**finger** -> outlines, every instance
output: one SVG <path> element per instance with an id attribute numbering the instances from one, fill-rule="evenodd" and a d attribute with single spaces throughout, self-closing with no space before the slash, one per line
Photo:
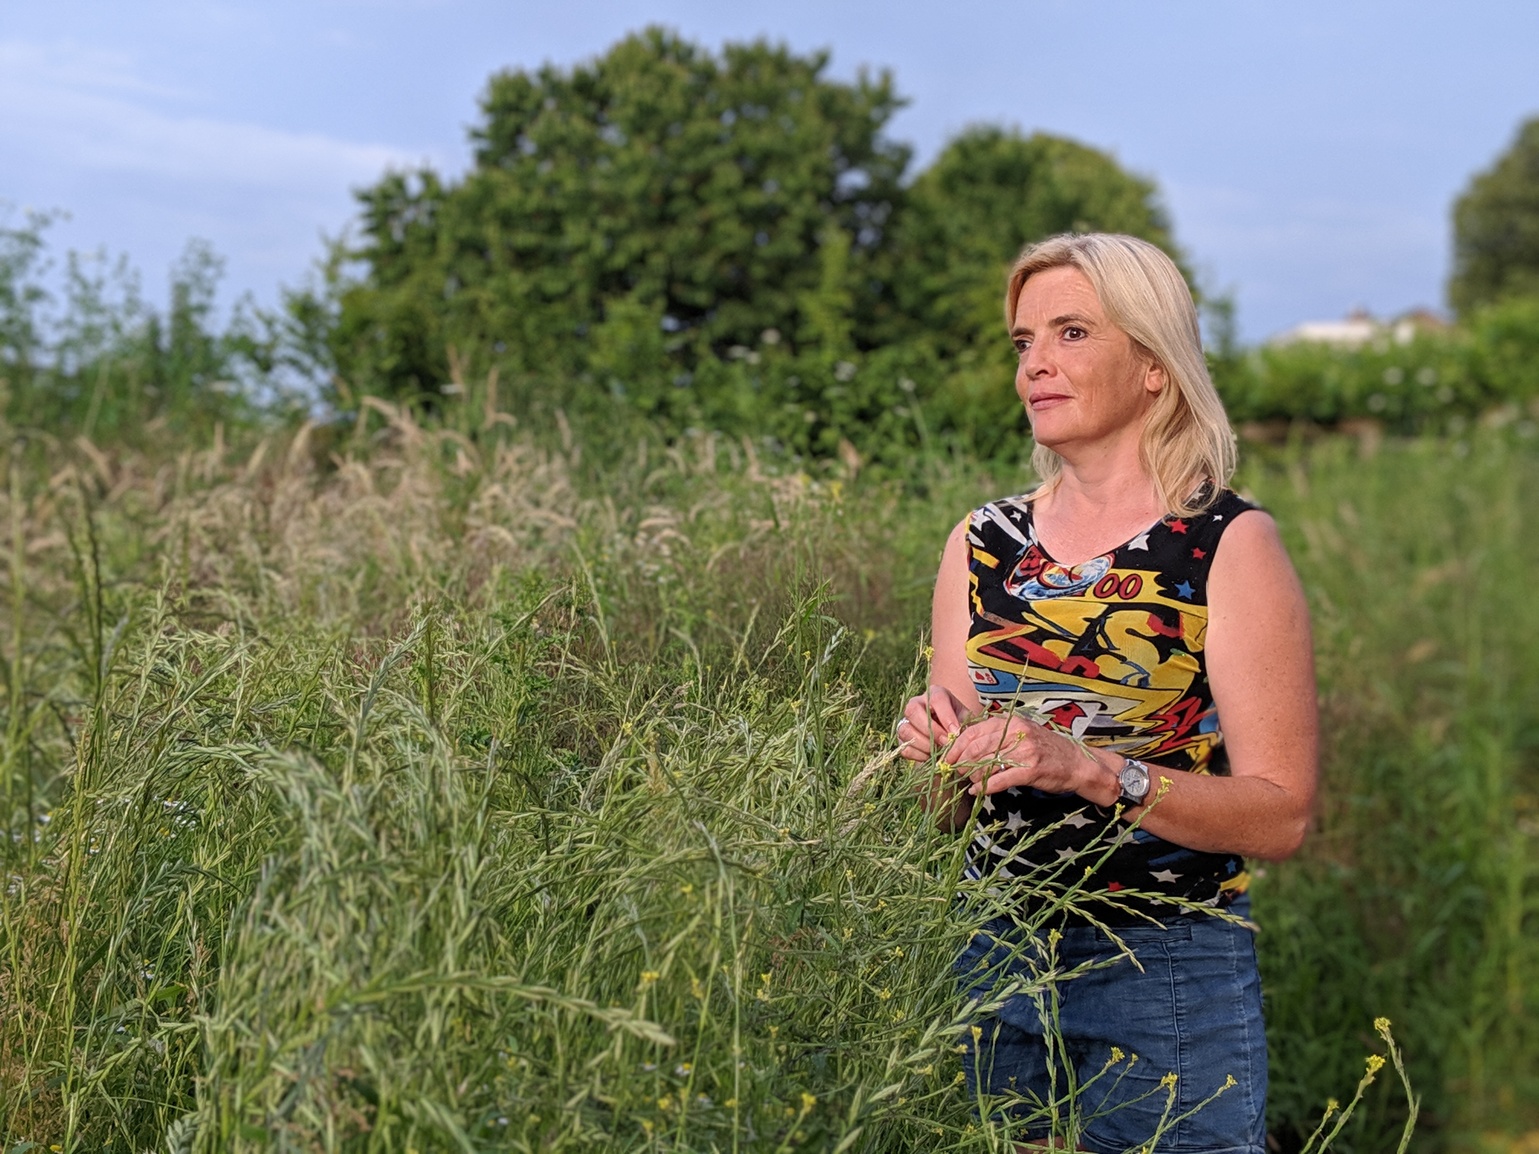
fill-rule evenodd
<path id="1" fill-rule="evenodd" d="M 1009 782 L 998 784 L 1002 776 L 1009 773 L 1009 767 L 1002 766 L 996 762 L 991 761 L 976 766 L 969 775 L 970 781 L 967 792 L 974 796 L 987 793 L 993 793 L 1008 786 Z"/>
<path id="2" fill-rule="evenodd" d="M 985 727 L 977 727 L 980 731 L 974 745 L 975 757 L 997 759 L 1016 752 L 1020 744 L 1019 731 L 1012 729 L 1007 723 Z"/>
<path id="3" fill-rule="evenodd" d="M 938 730 L 949 737 L 953 737 L 960 732 L 961 726 L 954 695 L 942 685 L 931 685 L 926 696 L 928 710 Z"/>
<path id="4" fill-rule="evenodd" d="M 1009 766 L 998 770 L 987 777 L 983 782 L 970 788 L 969 792 L 975 794 L 981 793 L 994 794 L 1014 787 L 1031 784 L 1032 778 L 1031 771 L 1026 767 Z"/>
<path id="5" fill-rule="evenodd" d="M 904 717 L 918 733 L 927 734 L 932 727 L 932 716 L 925 696 L 921 695 L 910 698 L 904 709 Z"/>
<path id="6" fill-rule="evenodd" d="M 949 752 L 954 763 L 978 762 L 987 760 L 995 756 L 999 750 L 1001 733 L 1000 727 L 991 721 L 967 728 L 953 744 Z"/>
<path id="7" fill-rule="evenodd" d="M 917 751 L 917 755 L 921 757 L 927 756 L 931 744 L 927 736 L 925 727 L 917 724 L 908 716 L 901 718 L 895 727 L 894 733 L 900 747 L 906 751 Z"/>

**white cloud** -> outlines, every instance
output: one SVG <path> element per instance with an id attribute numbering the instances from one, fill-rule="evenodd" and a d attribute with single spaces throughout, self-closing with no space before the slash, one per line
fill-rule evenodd
<path id="1" fill-rule="evenodd" d="M 107 175 L 118 174 L 260 190 L 335 195 L 337 190 L 376 179 L 388 167 L 414 164 L 424 160 L 391 146 L 342 140 L 321 134 L 293 132 L 261 125 L 177 113 L 156 105 L 190 103 L 190 95 L 150 83 L 135 75 L 129 59 L 118 54 L 69 46 L 45 48 L 23 42 L 0 42 L 0 151 L 23 153 L 35 161 Z"/>

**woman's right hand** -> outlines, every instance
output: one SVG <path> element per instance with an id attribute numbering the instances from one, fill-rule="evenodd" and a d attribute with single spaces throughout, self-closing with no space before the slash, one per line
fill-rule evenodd
<path id="1" fill-rule="evenodd" d="M 910 761 L 925 762 L 942 753 L 959 735 L 969 713 L 963 703 L 944 685 L 931 684 L 925 693 L 910 698 L 895 729 L 901 755 Z"/>

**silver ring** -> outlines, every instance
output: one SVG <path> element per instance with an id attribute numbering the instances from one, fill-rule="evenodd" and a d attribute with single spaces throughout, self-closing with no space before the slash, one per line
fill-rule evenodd
<path id="1" fill-rule="evenodd" d="M 908 718 L 904 717 L 900 717 L 894 727 L 894 736 L 901 739 L 901 729 L 904 724 L 911 724 Z"/>

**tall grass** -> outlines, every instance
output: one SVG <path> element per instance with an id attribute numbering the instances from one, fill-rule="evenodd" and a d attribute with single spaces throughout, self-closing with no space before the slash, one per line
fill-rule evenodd
<path id="1" fill-rule="evenodd" d="M 1327 737 L 1325 792 L 1318 830 L 1299 861 L 1267 871 L 1257 884 L 1256 914 L 1267 928 L 1261 939 L 1280 1110 L 1296 1117 L 1354 1062 L 1360 1042 L 1338 1024 L 1388 1012 L 1400 1023 L 1418 1085 L 1441 1087 L 1428 1120 L 1445 1143 L 1472 1146 L 1484 1130 L 1539 1129 L 1539 1034 L 1537 1030 L 1539 831 L 1539 607 L 1528 592 L 1539 566 L 1535 497 L 1539 494 L 1539 462 L 1529 441 L 1488 434 L 1472 440 L 1425 440 L 1364 451 L 1340 441 L 1286 454 L 1272 473 L 1254 476 L 1255 486 L 1277 513 L 1311 594 Z"/>
<path id="2" fill-rule="evenodd" d="M 493 410 L 426 428 L 377 403 L 337 442 L 319 433 L 145 457 L 78 446 L 70 468 L 38 472 L 13 455 L 3 519 L 9 531 L 4 774 L 8 888 L 0 920 L 0 1108 L 7 1141 L 82 1150 L 1009 1149 L 1008 1133 L 957 1086 L 970 1021 L 949 964 L 988 902 L 958 912 L 959 840 L 934 832 L 890 750 L 889 720 L 923 673 L 919 644 L 939 542 L 963 510 L 1022 481 L 933 457 L 911 486 L 772 468 L 745 448 L 705 437 L 673 445 L 534 447 Z M 1303 1143 L 1328 1098 L 1357 1082 L 1380 1013 L 1407 1032 L 1411 1071 L 1443 1125 L 1422 1132 L 1427 1148 L 1522 1119 L 1522 1083 L 1504 1107 L 1495 1066 L 1532 1071 L 1533 1040 L 1493 995 L 1527 997 L 1531 844 L 1500 825 L 1499 802 L 1531 791 L 1524 640 L 1532 612 L 1454 614 L 1453 579 L 1428 576 L 1453 544 L 1492 556 L 1485 582 L 1521 570 L 1533 451 L 1493 434 L 1465 461 L 1439 456 L 1437 445 L 1386 446 L 1366 462 L 1335 444 L 1293 450 L 1249 478 L 1287 526 L 1316 603 L 1333 750 L 1322 829 L 1304 861 L 1268 871 L 1257 893 L 1275 1058 L 1277 1133 Z M 1335 1140 L 1338 1149 L 1391 1149 L 1402 1132 L 1404 1100 L 1373 1087 Z M 1426 588 L 1414 640 L 1356 568 L 1357 549 L 1367 570 Z M 1474 711 L 1471 657 L 1512 683 L 1490 715 Z M 1434 793 L 1399 730 L 1449 717 L 1419 756 L 1445 767 Z M 1460 853 L 1470 876 L 1457 901 L 1425 904 Z M 1427 697 L 1394 695 L 1456 653 Z M 1429 637 L 1447 647 L 1406 666 L 1407 649 Z M 1378 922 L 1383 899 L 1415 915 Z M 1344 533 L 1342 500 L 1368 529 Z"/>

